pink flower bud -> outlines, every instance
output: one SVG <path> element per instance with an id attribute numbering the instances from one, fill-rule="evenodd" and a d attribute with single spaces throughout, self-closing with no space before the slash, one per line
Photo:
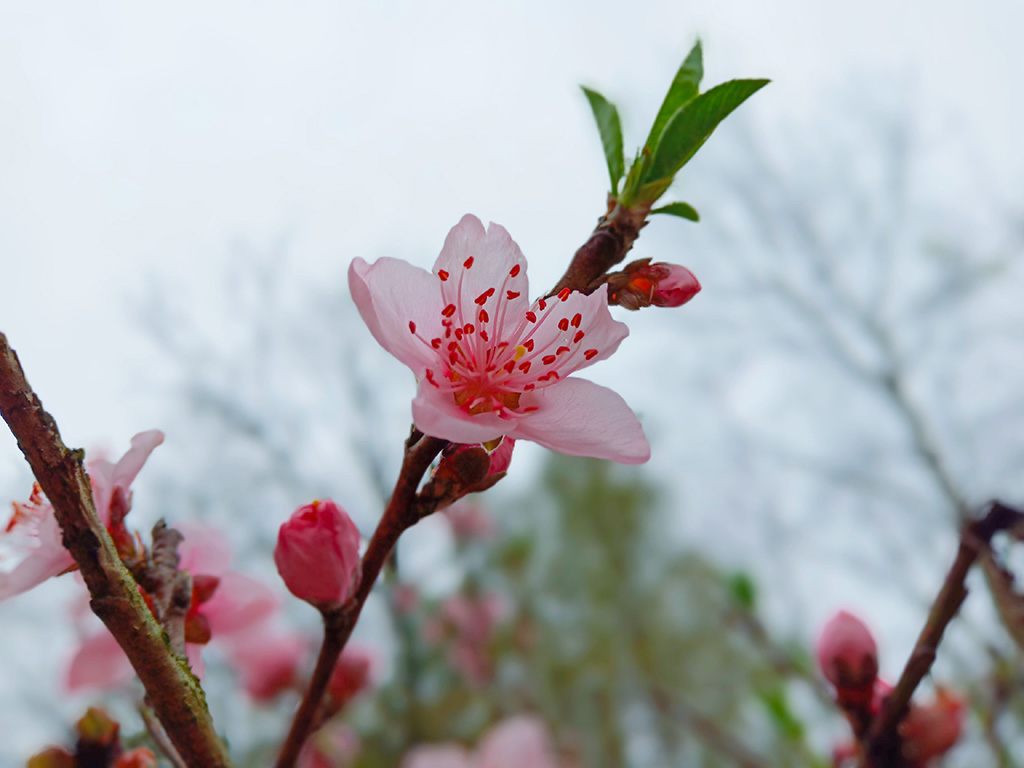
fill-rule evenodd
<path id="1" fill-rule="evenodd" d="M 864 703 L 869 702 L 878 670 L 878 660 L 876 644 L 868 628 L 860 619 L 845 611 L 839 611 L 823 628 L 817 644 L 817 658 L 824 676 L 836 687 L 838 697 L 842 699 L 854 694 L 864 694 Z"/>
<path id="2" fill-rule="evenodd" d="M 628 264 L 623 271 L 609 276 L 608 280 L 610 301 L 631 310 L 635 310 L 652 305 L 660 307 L 677 307 L 686 303 L 702 289 L 700 283 L 690 270 L 678 265 L 663 263 L 650 263 L 650 259 L 642 259 Z"/>
<path id="3" fill-rule="evenodd" d="M 903 756 L 914 766 L 924 766 L 930 760 L 944 754 L 955 745 L 959 738 L 962 729 L 965 705 L 963 699 L 946 689 L 937 688 L 935 702 L 924 706 L 912 705 L 908 714 L 899 726 L 899 733 L 903 740 Z"/>
<path id="4" fill-rule="evenodd" d="M 280 528 L 274 559 L 279 573 L 290 591 L 296 596 L 322 609 L 339 605 L 349 597 L 357 584 L 359 572 L 359 532 L 349 516 L 330 499 L 299 507 Z"/>

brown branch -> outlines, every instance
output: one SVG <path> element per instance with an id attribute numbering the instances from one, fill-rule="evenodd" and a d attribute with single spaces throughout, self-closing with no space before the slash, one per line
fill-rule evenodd
<path id="1" fill-rule="evenodd" d="M 419 506 L 416 502 L 416 494 L 420 481 L 433 460 L 448 442 L 415 432 L 407 443 L 403 464 L 389 502 L 361 561 L 361 575 L 358 587 L 350 599 L 338 608 L 324 612 L 324 640 L 312 678 L 294 719 L 281 753 L 276 764 L 278 768 L 293 768 L 304 742 L 317 724 L 317 712 L 334 668 L 354 628 L 363 607 L 383 567 L 401 534 L 420 519 Z"/>
<path id="2" fill-rule="evenodd" d="M 91 595 L 91 608 L 117 639 L 147 691 L 150 702 L 176 749 L 188 765 L 206 768 L 225 768 L 231 765 L 226 751 L 214 730 L 201 688 L 184 659 L 171 652 L 162 630 L 140 596 L 136 583 L 121 561 L 110 537 L 95 512 L 90 483 L 83 467 L 83 450 L 70 450 L 62 443 L 55 419 L 43 409 L 40 399 L 30 388 L 17 357 L 4 335 L 0 332 L 0 410 L 36 478 L 51 504 L 62 531 L 63 543 L 77 563 Z"/>
<path id="3" fill-rule="evenodd" d="M 624 209 L 614 198 L 609 198 L 609 211 L 600 218 L 596 228 L 584 245 L 578 249 L 563 276 L 548 295 L 556 294 L 565 288 L 590 294 L 603 283 L 597 282 L 610 268 L 624 259 L 644 226 L 651 206 L 647 205 Z"/>
<path id="4" fill-rule="evenodd" d="M 906 765 L 900 752 L 902 746 L 898 727 L 908 710 L 911 697 L 933 664 L 946 627 L 957 614 L 968 593 L 965 583 L 967 574 L 981 552 L 988 547 L 994 535 L 1024 521 L 1024 513 L 994 500 L 983 517 L 964 525 L 957 554 L 941 589 L 932 606 L 924 627 L 893 691 L 886 697 L 881 711 L 871 724 L 863 741 L 866 768 L 897 768 Z"/>

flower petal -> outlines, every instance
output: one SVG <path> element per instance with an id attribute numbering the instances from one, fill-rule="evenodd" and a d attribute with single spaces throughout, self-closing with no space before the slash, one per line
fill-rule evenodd
<path id="1" fill-rule="evenodd" d="M 65 683 L 67 690 L 74 691 L 84 688 L 107 690 L 119 688 L 130 682 L 135 676 L 134 669 L 115 638 L 105 627 L 101 627 L 94 633 L 83 639 L 72 657 L 66 675 Z"/>
<path id="2" fill-rule="evenodd" d="M 180 570 L 187 570 L 193 575 L 200 575 L 220 576 L 228 571 L 231 558 L 231 546 L 224 532 L 218 528 L 194 523 L 182 522 L 174 526 L 184 538 L 178 549 Z"/>
<path id="3" fill-rule="evenodd" d="M 164 442 L 165 437 L 163 431 L 152 429 L 137 434 L 131 438 L 131 447 L 121 458 L 114 467 L 112 478 L 114 486 L 127 490 L 134 480 L 154 449 Z"/>
<path id="4" fill-rule="evenodd" d="M 540 409 L 516 420 L 514 429 L 507 433 L 513 438 L 530 440 L 559 453 L 614 460 L 626 464 L 645 463 L 650 457 L 650 449 L 637 417 L 621 397 L 612 390 L 583 379 L 567 378 L 550 387 L 535 391 L 521 400 L 521 407 L 533 406 Z"/>
<path id="5" fill-rule="evenodd" d="M 465 322 L 476 322 L 472 315 L 477 305 L 477 300 L 490 291 L 490 298 L 478 303 L 494 316 L 499 304 L 503 304 L 506 316 L 517 323 L 529 305 L 529 289 L 526 260 L 519 247 L 503 227 L 492 222 L 485 231 L 479 219 L 468 213 L 450 231 L 434 267 L 434 274 L 446 273 L 450 276 L 445 282 L 445 293 L 459 308 Z"/>
<path id="6" fill-rule="evenodd" d="M 418 378 L 437 357 L 436 352 L 416 337 L 430 339 L 444 334 L 441 324 L 442 299 L 438 278 L 430 273 L 401 260 L 384 257 L 370 265 L 359 257 L 353 260 L 348 273 L 350 292 L 363 319 L 377 342 L 390 353 L 413 370 Z M 410 330 L 410 322 L 416 326 L 416 336 Z"/>
<path id="7" fill-rule="evenodd" d="M 501 418 L 493 413 L 484 413 L 472 415 L 457 405 L 450 390 L 443 387 L 438 389 L 425 380 L 420 382 L 418 393 L 412 404 L 413 419 L 416 427 L 425 434 L 455 442 L 472 444 L 490 441 L 502 436 L 512 428 L 516 421 Z"/>
<path id="8" fill-rule="evenodd" d="M 280 604 L 280 599 L 276 592 L 257 580 L 239 573 L 229 572 L 221 576 L 218 586 L 212 597 L 200 607 L 200 611 L 208 619 L 213 637 L 220 639 L 224 635 L 232 634 L 251 629 L 262 622 L 277 610 Z"/>

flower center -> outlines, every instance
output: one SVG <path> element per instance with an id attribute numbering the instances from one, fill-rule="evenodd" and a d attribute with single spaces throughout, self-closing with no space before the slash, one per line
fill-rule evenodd
<path id="1" fill-rule="evenodd" d="M 598 350 L 584 347 L 583 314 L 567 312 L 564 306 L 570 295 L 568 288 L 551 300 L 540 299 L 527 309 L 519 299 L 523 288 L 520 265 L 516 264 L 506 274 L 500 285 L 492 285 L 473 297 L 474 289 L 467 289 L 466 275 L 473 268 L 474 257 L 464 261 L 456 281 L 448 271 L 440 270 L 438 276 L 444 306 L 440 313 L 440 334 L 430 340 L 418 333 L 415 322 L 409 321 L 410 332 L 437 355 L 437 364 L 426 369 L 425 378 L 434 388 L 450 390 L 456 404 L 470 415 L 494 412 L 505 419 L 537 409 L 531 406 L 520 407 L 520 398 L 524 393 L 552 384 L 598 354 Z"/>

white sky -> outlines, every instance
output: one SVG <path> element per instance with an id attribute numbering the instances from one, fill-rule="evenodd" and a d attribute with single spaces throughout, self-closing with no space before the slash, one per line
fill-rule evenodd
<path id="1" fill-rule="evenodd" d="M 1002 193 L 1018 193 L 1024 158 L 1021 148 L 1024 5 L 1017 2 L 889 2 L 825 3 L 815 0 L 654 2 L 618 3 L 603 1 L 494 3 L 177 2 L 169 4 L 0 1 L 0 324 L 70 444 L 125 446 L 132 433 L 157 425 L 160 404 L 142 390 L 157 359 L 132 317 L 151 285 L 186 296 L 198 323 L 215 322 L 218 288 L 233 243 L 243 241 L 262 251 L 286 237 L 291 268 L 302 280 L 340 280 L 351 257 L 393 255 L 430 265 L 448 229 L 467 211 L 505 224 L 530 260 L 534 285 L 549 285 L 600 214 L 606 179 L 596 134 L 578 83 L 594 86 L 621 106 L 628 152 L 639 142 L 675 69 L 698 34 L 704 41 L 707 86 L 734 77 L 771 77 L 774 82 L 743 108 L 756 126 L 807 125 L 853 80 L 902 82 L 925 120 L 975 137 L 977 156 Z M 25 475 L 13 440 L 0 437 L 0 488 Z M 716 213 L 693 198 L 705 219 Z"/>

